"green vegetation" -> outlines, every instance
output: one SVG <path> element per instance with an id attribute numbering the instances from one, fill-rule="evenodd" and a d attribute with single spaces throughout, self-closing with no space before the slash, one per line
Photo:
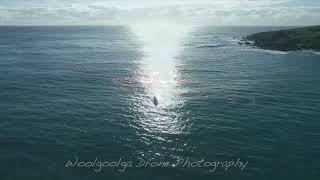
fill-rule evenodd
<path id="1" fill-rule="evenodd" d="M 299 28 L 293 29 L 276 31 L 259 33 L 248 36 L 246 39 L 254 42 L 254 45 L 263 49 L 267 49 L 284 51 L 305 50 L 320 50 L 320 26 L 314 26 L 312 27 Z"/>

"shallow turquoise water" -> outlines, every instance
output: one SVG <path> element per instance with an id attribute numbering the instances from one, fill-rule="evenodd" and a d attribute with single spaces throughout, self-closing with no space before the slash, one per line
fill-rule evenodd
<path id="1" fill-rule="evenodd" d="M 115 179 L 235 179 L 316 179 L 320 176 L 319 172 L 320 128 L 319 118 L 320 98 L 320 56 L 309 52 L 292 52 L 285 54 L 273 51 L 265 51 L 238 45 L 238 38 L 248 34 L 278 28 L 274 27 L 210 27 L 194 29 L 179 39 L 169 40 L 158 43 L 157 38 L 145 41 L 128 27 L 0 27 L 0 175 L 2 180 L 27 179 Z M 106 167 L 95 173 L 96 167 L 65 167 L 67 162 L 76 158 L 86 162 L 97 161 L 132 161 L 133 166 L 139 163 L 142 159 L 147 162 L 169 162 L 169 167 L 137 167 L 127 168 L 125 172 L 119 172 L 120 167 Z M 177 163 L 187 159 L 191 162 L 203 161 L 214 162 L 230 162 L 240 160 L 248 163 L 242 171 L 238 166 L 226 170 L 221 166 L 211 173 L 208 167 L 187 167 Z M 155 96 L 159 99 L 159 105 L 155 107 L 151 100 Z"/>

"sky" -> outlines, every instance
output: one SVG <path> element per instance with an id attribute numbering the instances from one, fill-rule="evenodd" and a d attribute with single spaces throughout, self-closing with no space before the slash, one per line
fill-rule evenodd
<path id="1" fill-rule="evenodd" d="M 320 0 L 27 0 L 0 0 L 0 25 L 112 25 L 133 24 L 139 22 L 169 21 L 173 23 L 200 25 L 215 25 L 219 26 L 238 25 L 273 25 L 277 26 L 296 25 L 320 25 Z"/>

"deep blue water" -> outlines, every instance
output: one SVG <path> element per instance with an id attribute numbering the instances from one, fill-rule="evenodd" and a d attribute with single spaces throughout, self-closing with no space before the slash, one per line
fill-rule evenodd
<path id="1" fill-rule="evenodd" d="M 276 27 L 210 27 L 194 29 L 178 41 L 172 42 L 172 39 L 146 39 L 145 41 L 128 27 L 82 27 L 0 27 L 0 180 L 51 180 L 64 179 L 68 180 L 119 179 L 178 179 L 261 180 L 298 180 L 302 179 L 317 180 L 320 176 L 320 70 L 320 55 L 310 52 L 290 52 L 286 54 L 274 51 L 265 51 L 238 45 L 238 38 L 255 32 L 277 29 Z M 171 167 L 131 167 L 120 173 L 118 168 L 105 167 L 99 172 L 94 171 L 95 167 L 65 167 L 68 161 L 77 158 L 86 162 L 96 160 L 109 162 L 121 160 L 136 164 L 142 159 L 148 162 L 169 162 Z M 202 162 L 230 162 L 240 160 L 248 163 L 244 169 L 232 167 L 227 170 L 218 166 L 215 172 L 210 172 L 208 167 L 183 167 L 176 162 L 187 159 L 191 162 L 205 160 Z M 156 95 L 160 104 L 156 107 L 151 100 Z"/>

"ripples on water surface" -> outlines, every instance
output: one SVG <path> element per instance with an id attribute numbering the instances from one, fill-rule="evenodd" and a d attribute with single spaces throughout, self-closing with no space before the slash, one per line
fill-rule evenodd
<path id="1" fill-rule="evenodd" d="M 255 32 L 276 29 L 274 28 L 209 28 L 187 29 L 172 25 L 168 26 L 146 29 L 137 26 L 128 27 L 0 27 L 0 141 L 1 145 L 0 154 L 2 179 L 104 179 L 108 177 L 115 179 L 126 179 L 130 177 L 145 179 L 165 179 L 170 177 L 176 179 L 212 178 L 225 179 L 314 179 L 319 176 L 320 125 L 319 121 L 320 95 L 320 56 L 316 54 L 291 52 L 287 54 L 238 46 L 237 42 L 239 37 Z M 156 161 L 168 161 L 175 164 L 178 159 L 188 157 L 192 160 L 233 160 L 238 158 L 249 161 L 248 166 L 243 172 L 239 170 L 224 171 L 220 169 L 215 174 L 209 173 L 207 168 L 162 168 L 130 169 L 124 173 L 120 173 L 113 169 L 105 169 L 99 173 L 95 173 L 90 169 L 64 167 L 66 162 L 75 157 L 87 160 L 93 160 L 97 157 L 102 160 L 117 160 L 121 157 L 133 161 L 139 158 Z M 159 105 L 155 106 L 152 101 L 155 95 L 159 101 Z"/>

